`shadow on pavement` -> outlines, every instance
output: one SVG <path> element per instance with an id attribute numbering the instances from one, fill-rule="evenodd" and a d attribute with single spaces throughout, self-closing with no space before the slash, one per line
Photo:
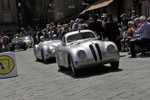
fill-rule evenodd
<path id="1" fill-rule="evenodd" d="M 47 62 L 45 62 L 42 60 L 35 60 L 35 62 L 41 63 L 46 64 L 44 65 L 56 63 L 56 59 L 54 58 L 49 59 Z"/>
<path id="2" fill-rule="evenodd" d="M 64 71 L 61 72 L 63 73 L 70 76 L 74 78 L 84 78 L 96 76 L 105 74 L 110 73 L 119 72 L 123 70 L 124 69 L 112 70 L 110 66 L 95 66 L 95 67 L 83 69 L 80 70 L 80 75 L 76 77 L 73 76 L 71 69 L 67 69 Z"/>
<path id="3" fill-rule="evenodd" d="M 138 57 L 145 58 L 150 57 L 150 53 L 146 53 L 142 54 L 139 54 Z"/>

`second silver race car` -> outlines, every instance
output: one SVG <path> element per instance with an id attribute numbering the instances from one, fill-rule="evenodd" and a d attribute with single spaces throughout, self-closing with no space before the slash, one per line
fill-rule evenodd
<path id="1" fill-rule="evenodd" d="M 37 60 L 43 60 L 46 64 L 50 58 L 55 58 L 55 48 L 57 48 L 60 44 L 61 46 L 61 40 L 48 40 L 50 41 L 46 41 L 40 42 L 40 43 L 35 45 L 33 51 L 35 56 Z"/>
<path id="2" fill-rule="evenodd" d="M 117 47 L 113 42 L 109 41 L 102 41 L 98 40 L 98 37 L 93 31 L 89 30 L 81 30 L 79 31 L 75 31 L 65 34 L 62 40 L 62 45 L 58 46 L 58 47 L 56 50 L 56 61 L 58 65 L 60 71 L 64 70 L 66 68 L 71 68 L 74 76 L 75 76 L 79 74 L 79 69 L 84 68 L 91 67 L 96 65 L 100 65 L 110 63 L 112 69 L 118 69 L 119 65 L 119 61 L 120 57 L 119 52 Z"/>

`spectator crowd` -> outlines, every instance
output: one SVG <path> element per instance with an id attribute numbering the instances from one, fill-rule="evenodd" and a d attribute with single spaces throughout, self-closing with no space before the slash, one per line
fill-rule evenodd
<path id="1" fill-rule="evenodd" d="M 146 44 L 150 44 L 150 17 L 146 18 L 145 16 L 138 16 L 134 10 L 133 10 L 130 17 L 129 15 L 123 14 L 120 16 L 121 20 L 119 22 L 117 18 L 112 16 L 113 15 L 108 15 L 105 13 L 103 13 L 100 17 L 98 14 L 94 14 L 93 17 L 86 20 L 79 18 L 72 20 L 68 23 L 64 24 L 59 24 L 59 23 L 52 25 L 47 25 L 46 28 L 42 29 L 36 28 L 36 30 L 28 31 L 31 30 L 31 27 L 27 28 L 27 31 L 23 30 L 18 34 L 14 35 L 13 37 L 19 36 L 27 34 L 32 36 L 34 40 L 34 43 L 37 44 L 40 42 L 41 42 L 41 38 L 42 36 L 45 40 L 56 39 L 62 39 L 62 38 L 67 32 L 85 29 L 89 29 L 94 31 L 95 32 L 100 36 L 100 40 L 106 41 L 107 40 L 114 42 L 117 46 L 119 51 L 122 52 L 129 52 L 130 55 L 131 53 L 131 57 L 136 57 L 136 54 L 140 52 L 142 54 L 143 54 L 146 47 Z M 8 45 L 10 41 L 8 36 L 3 36 L 5 37 L 0 37 L 0 53 L 2 50 L 1 48 L 4 47 L 6 51 L 9 49 L 7 45 Z"/>

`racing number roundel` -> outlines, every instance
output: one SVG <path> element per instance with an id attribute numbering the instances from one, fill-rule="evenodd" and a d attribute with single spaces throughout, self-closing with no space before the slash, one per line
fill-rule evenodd
<path id="1" fill-rule="evenodd" d="M 14 68 L 15 64 L 14 65 L 14 61 L 11 57 L 7 56 L 0 56 L 0 74 L 7 74 L 11 72 Z"/>

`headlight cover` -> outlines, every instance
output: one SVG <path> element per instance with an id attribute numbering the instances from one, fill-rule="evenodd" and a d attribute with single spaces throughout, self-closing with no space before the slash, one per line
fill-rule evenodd
<path id="1" fill-rule="evenodd" d="M 77 54 L 78 58 L 82 59 L 86 58 L 86 52 L 84 50 L 80 50 L 80 52 L 79 50 Z"/>
<path id="2" fill-rule="evenodd" d="M 111 53 L 115 52 L 115 46 L 113 45 L 108 45 L 107 50 L 110 54 Z"/>

